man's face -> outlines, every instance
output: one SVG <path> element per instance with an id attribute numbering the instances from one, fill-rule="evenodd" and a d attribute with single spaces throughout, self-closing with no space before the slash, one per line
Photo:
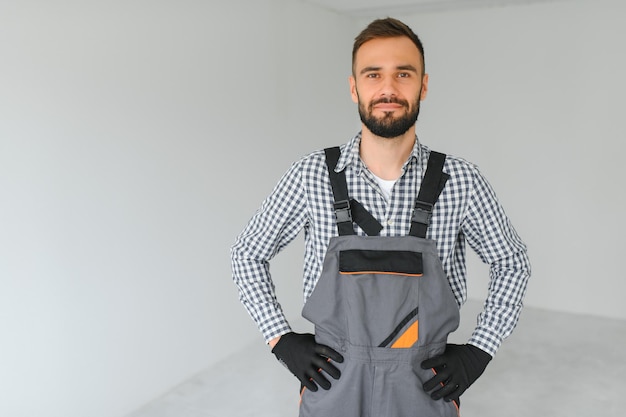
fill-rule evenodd
<path id="1" fill-rule="evenodd" d="M 422 60 L 420 52 L 410 39 L 405 37 L 374 39 L 363 44 L 357 52 L 354 64 L 354 74 L 350 78 L 351 95 L 354 102 L 358 103 L 359 113 L 363 123 L 373 134 L 381 137 L 390 138 L 401 136 L 414 126 L 419 113 L 420 101 L 426 97 L 427 92 L 428 74 L 422 74 Z"/>

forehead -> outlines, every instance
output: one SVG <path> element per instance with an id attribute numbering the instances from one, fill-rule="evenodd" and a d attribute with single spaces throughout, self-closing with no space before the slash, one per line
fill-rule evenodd
<path id="1" fill-rule="evenodd" d="M 361 68 L 370 67 L 379 67 L 383 68 L 404 65 L 412 65 L 418 68 L 422 68 L 422 59 L 421 54 L 416 45 L 407 37 L 403 37 L 379 38 L 367 41 L 356 52 L 354 65 L 356 74 Z"/>

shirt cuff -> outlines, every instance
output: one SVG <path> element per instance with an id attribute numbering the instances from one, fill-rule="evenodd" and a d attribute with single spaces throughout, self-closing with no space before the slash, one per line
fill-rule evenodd
<path id="1" fill-rule="evenodd" d="M 264 337 L 267 344 L 272 340 L 276 338 L 292 331 L 291 327 L 284 317 L 285 316 L 280 315 L 280 316 L 269 319 L 260 324 L 260 329 Z"/>
<path id="2" fill-rule="evenodd" d="M 499 334 L 488 328 L 482 326 L 478 326 L 474 331 L 468 342 L 468 343 L 473 345 L 479 348 L 494 357 L 502 342 L 503 338 Z"/>

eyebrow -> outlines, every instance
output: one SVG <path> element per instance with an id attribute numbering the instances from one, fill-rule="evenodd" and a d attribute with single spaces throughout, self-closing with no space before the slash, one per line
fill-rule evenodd
<path id="1" fill-rule="evenodd" d="M 416 72 L 417 73 L 418 71 L 414 66 L 410 65 L 404 65 L 396 67 L 396 69 L 401 70 Z"/>
<path id="2" fill-rule="evenodd" d="M 402 65 L 398 66 L 395 68 L 396 70 L 407 71 L 411 71 L 417 73 L 417 69 L 412 65 L 408 64 L 406 65 Z M 360 74 L 364 74 L 368 72 L 372 72 L 379 71 L 383 68 L 381 67 L 371 66 L 363 68 L 360 72 Z"/>
<path id="3" fill-rule="evenodd" d="M 363 74 L 369 72 L 373 72 L 381 70 L 381 67 L 377 67 L 369 66 L 371 67 L 366 67 L 361 70 L 360 73 L 361 74 Z"/>

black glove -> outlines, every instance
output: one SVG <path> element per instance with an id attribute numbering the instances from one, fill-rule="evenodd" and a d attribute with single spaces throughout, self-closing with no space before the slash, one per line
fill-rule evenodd
<path id="1" fill-rule="evenodd" d="M 431 397 L 435 400 L 443 398 L 447 401 L 458 400 L 461 394 L 481 375 L 492 358 L 491 355 L 476 347 L 468 344 L 462 345 L 448 344 L 443 354 L 426 360 L 422 362 L 421 367 L 425 369 L 431 368 L 435 371 L 436 375 L 425 383 L 423 385 L 424 390 L 428 392 L 440 385 L 439 389 L 431 393 Z"/>
<path id="2" fill-rule="evenodd" d="M 330 388 L 331 384 L 320 371 L 323 370 L 335 379 L 339 378 L 342 373 L 329 361 L 343 362 L 343 357 L 338 352 L 327 346 L 316 343 L 314 335 L 310 334 L 300 334 L 291 332 L 281 336 L 278 342 L 271 351 L 301 382 L 306 387 L 312 391 L 317 391 L 317 384 L 327 391 Z"/>

